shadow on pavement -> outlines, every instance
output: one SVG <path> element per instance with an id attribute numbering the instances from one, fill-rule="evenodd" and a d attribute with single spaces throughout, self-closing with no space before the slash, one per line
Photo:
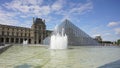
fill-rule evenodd
<path id="1" fill-rule="evenodd" d="M 33 65 L 23 64 L 21 65 L 16 66 L 13 68 L 31 68 L 32 66 Z"/>
<path id="2" fill-rule="evenodd" d="M 120 58 L 119 60 L 109 63 L 99 67 L 97 68 L 120 68 Z"/>

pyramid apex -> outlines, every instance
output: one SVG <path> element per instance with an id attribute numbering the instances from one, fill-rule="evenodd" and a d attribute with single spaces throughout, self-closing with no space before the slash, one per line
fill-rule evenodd
<path id="1" fill-rule="evenodd" d="M 68 19 L 65 19 L 63 22 L 65 23 L 70 22 Z"/>
<path id="2" fill-rule="evenodd" d="M 70 21 L 67 19 L 65 19 L 65 21 Z"/>

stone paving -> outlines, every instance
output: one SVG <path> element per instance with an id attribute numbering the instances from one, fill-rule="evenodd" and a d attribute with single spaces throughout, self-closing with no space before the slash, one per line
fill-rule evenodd
<path id="1" fill-rule="evenodd" d="M 120 47 L 104 46 L 70 46 L 68 49 L 64 50 L 52 50 L 46 47 L 40 46 L 15 46 L 15 45 L 11 47 L 7 50 L 1 54 L 0 55 L 0 68 L 101 68 L 101 66 L 105 66 L 104 65 L 115 61 L 120 60 Z"/>

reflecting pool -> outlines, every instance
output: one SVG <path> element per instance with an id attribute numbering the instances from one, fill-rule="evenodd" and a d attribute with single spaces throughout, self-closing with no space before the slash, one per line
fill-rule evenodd
<path id="1" fill-rule="evenodd" d="M 114 46 L 69 46 L 68 49 L 58 50 L 52 50 L 48 48 L 50 47 L 36 46 L 20 46 L 14 45 L 7 50 L 1 54 L 0 55 L 0 68 L 104 68 L 104 65 L 109 64 L 111 64 L 111 65 L 116 61 L 120 60 L 120 47 Z M 120 61 L 118 62 L 119 64 L 120 62 Z"/>

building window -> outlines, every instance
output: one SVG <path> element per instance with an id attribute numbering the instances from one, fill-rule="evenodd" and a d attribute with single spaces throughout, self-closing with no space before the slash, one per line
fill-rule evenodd
<path id="1" fill-rule="evenodd" d="M 28 43 L 30 44 L 31 43 L 31 39 L 29 39 Z"/>
<path id="2" fill-rule="evenodd" d="M 42 26 L 41 29 L 42 30 L 43 30 Z"/>
<path id="3" fill-rule="evenodd" d="M 14 34 L 14 32 L 12 32 L 12 37 Z"/>
<path id="4" fill-rule="evenodd" d="M 41 39 L 39 39 L 39 43 L 41 43 Z"/>
<path id="5" fill-rule="evenodd" d="M 16 36 L 18 36 L 18 32 L 17 31 Z"/>
<path id="6" fill-rule="evenodd" d="M 7 32 L 7 36 L 9 36 L 9 32 Z"/>
<path id="7" fill-rule="evenodd" d="M 4 31 L 2 31 L 2 35 L 4 35 Z"/>
<path id="8" fill-rule="evenodd" d="M 9 42 L 9 38 L 6 38 L 6 42 L 8 43 Z"/>
<path id="9" fill-rule="evenodd" d="M 20 42 L 21 43 L 23 43 L 23 39 L 21 37 Z"/>
<path id="10" fill-rule="evenodd" d="M 23 35 L 21 32 L 21 37 Z"/>
<path id="11" fill-rule="evenodd" d="M 4 27 L 1 29 L 4 30 Z"/>
<path id="12" fill-rule="evenodd" d="M 35 30 L 37 27 L 38 26 L 35 26 Z"/>
<path id="13" fill-rule="evenodd" d="M 14 43 L 14 38 L 11 38 L 11 43 Z"/>
<path id="14" fill-rule="evenodd" d="M 17 39 L 16 37 L 16 43 L 20 42 L 19 41 L 18 37 Z"/>
<path id="15" fill-rule="evenodd" d="M 29 32 L 29 36 L 30 38 L 30 34 Z"/>
<path id="16" fill-rule="evenodd" d="M 27 39 L 28 38 L 23 39 L 26 41 Z"/>
<path id="17" fill-rule="evenodd" d="M 1 42 L 3 43 L 4 42 L 4 38 L 1 38 Z"/>
<path id="18" fill-rule="evenodd" d="M 25 38 L 27 36 L 26 32 L 25 34 Z"/>

